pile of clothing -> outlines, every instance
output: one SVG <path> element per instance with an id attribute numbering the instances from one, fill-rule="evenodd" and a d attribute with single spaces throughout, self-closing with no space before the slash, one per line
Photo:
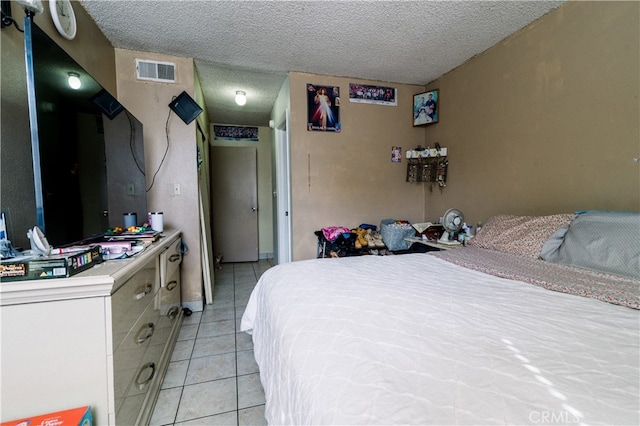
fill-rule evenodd
<path id="1" fill-rule="evenodd" d="M 362 224 L 355 228 L 349 228 L 341 226 L 335 226 L 325 227 L 315 233 L 319 240 L 319 244 L 322 248 L 323 256 L 338 257 L 352 256 L 366 254 L 380 255 L 393 254 L 387 247 L 384 242 L 383 237 L 375 225 L 366 224 Z"/>

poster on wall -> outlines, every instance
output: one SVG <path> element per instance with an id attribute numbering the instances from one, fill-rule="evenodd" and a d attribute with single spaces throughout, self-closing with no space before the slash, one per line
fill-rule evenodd
<path id="1" fill-rule="evenodd" d="M 391 151 L 391 161 L 395 163 L 400 163 L 402 159 L 402 148 L 399 146 L 392 146 Z"/>
<path id="2" fill-rule="evenodd" d="M 392 87 L 364 85 L 363 84 L 349 83 L 349 101 L 356 103 L 376 104 L 390 106 L 397 106 L 397 89 Z"/>
<path id="3" fill-rule="evenodd" d="M 259 142 L 258 127 L 229 126 L 213 125 L 214 133 L 214 140 L 241 141 L 246 141 Z"/>
<path id="4" fill-rule="evenodd" d="M 311 84 L 307 84 L 307 104 L 308 110 L 307 131 L 314 131 L 340 132 L 341 128 L 339 115 L 340 103 L 340 89 L 336 86 L 328 86 Z"/>

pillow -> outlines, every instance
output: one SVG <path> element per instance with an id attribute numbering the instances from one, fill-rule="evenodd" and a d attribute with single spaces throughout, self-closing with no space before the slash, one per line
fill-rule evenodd
<path id="1" fill-rule="evenodd" d="M 564 241 L 564 238 L 567 232 L 568 232 L 569 226 L 561 226 L 543 245 L 540 254 L 540 258 L 546 260 L 555 253 L 557 252 Z"/>
<path id="2" fill-rule="evenodd" d="M 559 228 L 569 225 L 576 216 L 574 213 L 543 216 L 529 216 L 499 215 L 491 217 L 483 226 L 480 232 L 470 241 L 470 245 L 537 259 L 540 255 L 543 245 Z"/>
<path id="3" fill-rule="evenodd" d="M 571 265 L 640 279 L 640 213 L 631 213 L 625 214 L 609 212 L 587 212 L 579 215 L 568 228 L 561 244 L 554 249 L 552 242 L 548 246 L 549 250 L 543 253 L 543 259 L 550 262 Z"/>

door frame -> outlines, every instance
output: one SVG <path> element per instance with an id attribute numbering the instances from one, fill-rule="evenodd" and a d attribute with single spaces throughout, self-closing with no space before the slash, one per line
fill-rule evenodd
<path id="1" fill-rule="evenodd" d="M 274 259 L 276 264 L 287 263 L 292 262 L 292 231 L 291 190 L 290 165 L 290 112 L 287 107 L 284 114 L 276 124 L 274 128 L 274 161 L 275 179 L 273 184 L 274 212 L 273 218 L 274 224 Z"/>

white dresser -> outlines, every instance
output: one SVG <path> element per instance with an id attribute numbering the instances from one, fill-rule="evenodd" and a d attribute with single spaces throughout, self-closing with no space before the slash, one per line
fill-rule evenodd
<path id="1" fill-rule="evenodd" d="M 1 394 L 0 398 L 1 420 L 5 421 L 82 406 L 91 405 L 96 425 L 131 425 L 148 423 L 182 322 L 180 268 L 183 255 L 180 230 L 165 230 L 163 237 L 132 258 L 105 262 L 70 278 L 8 282 L 0 283 L 1 370 L 0 374 Z"/>

